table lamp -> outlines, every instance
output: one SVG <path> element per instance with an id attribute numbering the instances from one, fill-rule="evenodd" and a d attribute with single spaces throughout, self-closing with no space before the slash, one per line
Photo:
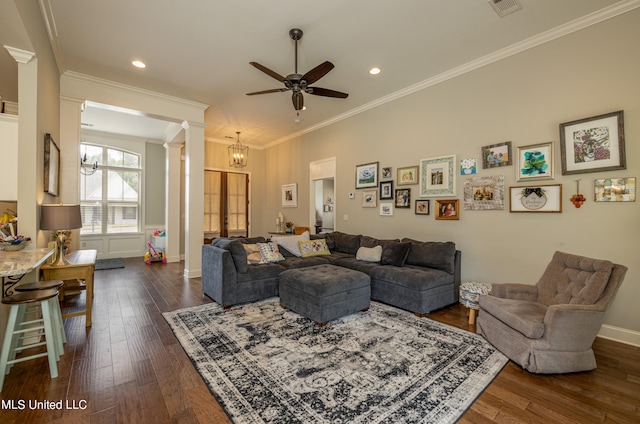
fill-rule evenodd
<path id="1" fill-rule="evenodd" d="M 75 229 L 82 228 L 82 223 L 80 205 L 76 204 L 57 205 L 51 204 L 42 205 L 41 214 L 40 229 L 55 231 L 56 235 L 56 241 L 58 250 L 56 259 L 52 266 L 63 266 L 71 264 L 65 257 L 64 250 L 64 245 L 66 241 L 65 231 Z"/>

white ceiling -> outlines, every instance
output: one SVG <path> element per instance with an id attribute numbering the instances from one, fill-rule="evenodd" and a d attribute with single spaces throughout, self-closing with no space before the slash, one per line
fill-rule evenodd
<path id="1" fill-rule="evenodd" d="M 524 9 L 500 19 L 486 0 L 349 0 L 298 1 L 276 0 L 134 0 L 89 1 L 85 0 L 42 0 L 47 23 L 53 28 L 52 46 L 61 71 L 72 71 L 207 104 L 205 137 L 221 141 L 241 130 L 243 143 L 256 146 L 273 143 L 310 130 L 393 98 L 427 86 L 442 77 L 483 63 L 575 29 L 581 25 L 639 5 L 640 0 L 521 0 Z M 250 66 L 249 61 L 255 61 L 282 75 L 294 72 L 294 43 L 287 34 L 291 28 L 301 28 L 305 33 L 299 44 L 299 73 L 304 73 L 327 59 L 336 67 L 313 85 L 350 93 L 346 100 L 305 95 L 306 110 L 301 112 L 301 123 L 294 122 L 295 113 L 289 92 L 250 96 L 244 93 L 282 87 L 281 83 Z M 101 109 L 83 114 L 82 121 L 96 130 L 120 132 L 113 116 L 101 120 Z M 148 64 L 145 70 L 135 69 L 130 63 L 137 58 Z M 374 77 L 367 72 L 373 66 L 381 67 L 382 73 Z M 156 127 L 153 137 L 163 132 Z"/>

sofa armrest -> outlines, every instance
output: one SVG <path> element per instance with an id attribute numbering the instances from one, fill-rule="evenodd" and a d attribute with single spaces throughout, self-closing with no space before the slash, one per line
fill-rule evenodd
<path id="1" fill-rule="evenodd" d="M 519 300 L 536 301 L 538 296 L 537 286 L 517 283 L 506 283 L 502 284 L 492 284 L 491 295 L 497 297 L 501 298 Z"/>
<path id="2" fill-rule="evenodd" d="M 227 306 L 224 301 L 232 295 L 236 289 L 237 283 L 237 271 L 230 252 L 212 245 L 202 245 L 202 289 L 205 294 L 223 306 Z"/>
<path id="3" fill-rule="evenodd" d="M 583 351 L 591 348 L 604 320 L 605 311 L 601 305 L 559 304 L 549 306 L 544 318 L 545 332 L 543 337 L 546 342 L 553 346 L 555 350 L 572 351 Z"/>

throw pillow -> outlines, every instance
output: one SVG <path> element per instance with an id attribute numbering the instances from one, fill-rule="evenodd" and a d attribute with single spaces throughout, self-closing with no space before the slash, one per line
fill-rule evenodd
<path id="1" fill-rule="evenodd" d="M 300 251 L 302 257 L 306 257 L 324 255 L 330 255 L 330 252 L 326 242 L 324 239 L 317 239 L 315 240 L 302 240 L 298 241 Z"/>
<path id="2" fill-rule="evenodd" d="M 309 232 L 305 231 L 302 235 L 284 236 L 275 236 L 271 237 L 271 241 L 276 243 L 280 246 L 284 248 L 295 256 L 300 257 L 301 255 L 300 248 L 298 242 L 302 240 L 306 241 L 310 239 Z"/>
<path id="3" fill-rule="evenodd" d="M 403 266 L 409 253 L 411 246 L 411 242 L 387 242 L 384 247 L 382 251 L 381 259 L 381 263 L 400 267 Z"/>
<path id="4" fill-rule="evenodd" d="M 271 242 L 267 242 L 265 243 L 257 243 L 257 247 L 264 262 L 275 263 L 284 260 L 284 258 L 280 252 L 279 252 L 277 243 Z"/>
<path id="5" fill-rule="evenodd" d="M 248 264 L 257 264 L 266 263 L 263 259 L 261 254 L 258 250 L 247 255 L 247 260 Z"/>
<path id="6" fill-rule="evenodd" d="M 371 248 L 365 247 L 360 247 L 356 254 L 356 259 L 368 262 L 380 262 L 383 249 L 382 246 L 379 245 Z"/>
<path id="7" fill-rule="evenodd" d="M 353 235 L 340 232 L 334 232 L 333 234 L 335 245 L 335 250 L 339 252 L 355 255 L 357 251 L 360 246 L 361 235 Z"/>

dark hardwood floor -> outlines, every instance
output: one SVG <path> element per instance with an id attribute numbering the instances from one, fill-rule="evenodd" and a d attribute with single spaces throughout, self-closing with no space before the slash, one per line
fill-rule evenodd
<path id="1" fill-rule="evenodd" d="M 46 357 L 16 364 L 6 378 L 1 394 L 0 423 L 225 423 L 229 421 L 186 355 L 162 316 L 161 312 L 212 302 L 200 292 L 200 279 L 184 279 L 182 264 L 153 264 L 147 267 L 141 259 L 125 259 L 125 269 L 97 271 L 95 275 L 95 296 L 92 328 L 86 330 L 84 316 L 65 319 L 65 327 L 68 341 L 59 364 L 59 378 L 50 379 Z M 594 344 L 599 368 L 591 372 L 563 375 L 544 376 L 529 374 L 511 361 L 458 422 L 463 423 L 640 423 L 640 348 L 598 338 Z M 473 327 L 468 325 L 465 309 L 458 304 L 449 308 L 430 314 L 428 318 L 473 331 Z M 46 400 L 68 402 L 62 410 L 30 409 L 29 402 Z M 65 302 L 83 301 L 84 294 L 68 298 Z M 26 403 L 24 409 L 10 409 L 11 403 L 19 408 L 21 399 Z"/>

